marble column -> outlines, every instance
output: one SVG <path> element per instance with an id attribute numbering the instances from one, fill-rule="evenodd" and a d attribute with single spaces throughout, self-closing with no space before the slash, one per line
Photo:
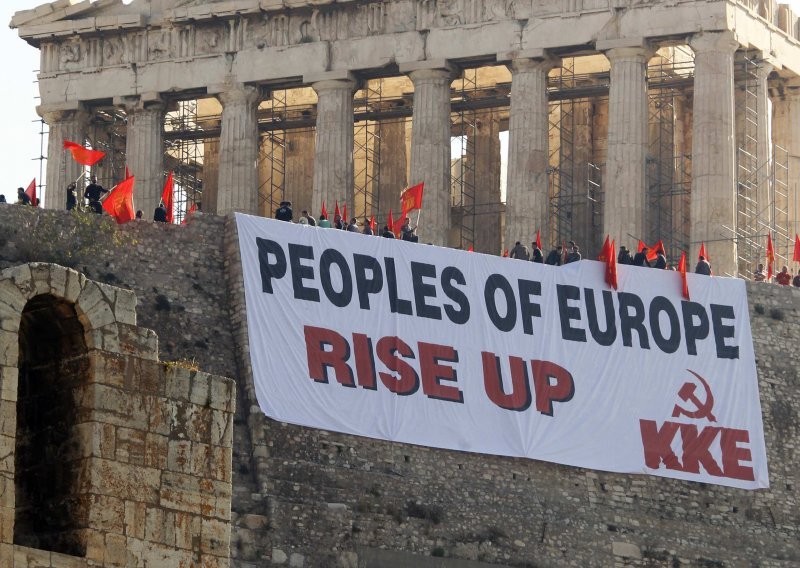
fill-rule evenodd
<path id="1" fill-rule="evenodd" d="M 378 128 L 380 136 L 379 145 L 380 169 L 378 183 L 377 197 L 373 213 L 376 215 L 376 224 L 382 224 L 385 220 L 390 209 L 398 211 L 401 191 L 407 187 L 407 168 L 406 119 L 391 119 L 379 122 Z"/>
<path id="2" fill-rule="evenodd" d="M 257 87 L 245 85 L 238 85 L 217 95 L 223 106 L 219 156 L 219 172 L 216 209 L 218 214 L 223 215 L 233 211 L 237 211 L 255 215 L 258 211 L 258 137 L 257 108 L 262 95 Z"/>
<path id="3" fill-rule="evenodd" d="M 776 81 L 776 95 L 773 101 L 773 112 L 772 123 L 774 144 L 784 149 L 788 155 L 788 198 L 776 195 L 776 207 L 788 211 L 788 225 L 790 237 L 800 232 L 800 207 L 798 203 L 800 199 L 800 77 L 793 78 Z"/>
<path id="4" fill-rule="evenodd" d="M 551 59 L 518 59 L 511 62 L 508 66 L 512 74 L 510 111 L 505 228 L 505 248 L 511 248 L 516 241 L 529 245 L 534 238 L 537 230 L 541 231 L 544 247 L 549 246 L 550 224 L 548 189 L 549 144 L 548 135 L 549 124 L 547 86 L 547 74 L 559 61 Z"/>
<path id="5" fill-rule="evenodd" d="M 313 208 L 313 179 L 315 152 L 315 132 L 311 129 L 300 129 L 286 132 L 285 137 L 284 160 L 284 178 L 285 182 L 284 189 L 286 199 L 292 201 L 294 210 L 298 217 L 303 209 L 307 209 L 315 218 L 319 216 L 320 211 Z"/>
<path id="6" fill-rule="evenodd" d="M 409 70 L 409 74 L 414 86 L 412 122 L 412 136 L 409 185 L 414 185 L 421 182 L 425 183 L 424 204 L 418 233 L 421 242 L 442 246 L 448 246 L 451 221 L 450 153 L 451 121 L 450 86 L 453 76 L 452 69 L 442 67 Z M 405 71 L 402 65 L 400 70 Z"/>
<path id="7" fill-rule="evenodd" d="M 477 115 L 474 137 L 475 175 L 474 210 L 475 220 L 474 251 L 492 254 L 500 254 L 502 245 L 502 238 L 500 178 L 501 154 L 499 133 L 500 125 L 498 112 L 493 109 L 489 109 Z"/>
<path id="8" fill-rule="evenodd" d="M 312 207 L 313 211 L 319 212 L 324 201 L 331 216 L 333 215 L 333 205 L 337 200 L 341 206 L 346 203 L 350 212 L 354 212 L 354 168 L 353 164 L 354 134 L 353 96 L 358 84 L 353 77 L 348 75 L 342 78 L 328 78 L 314 82 L 311 85 L 318 97 L 313 176 Z"/>
<path id="9" fill-rule="evenodd" d="M 216 214 L 219 177 L 219 162 L 220 142 L 219 138 L 209 138 L 204 140 L 203 145 L 203 180 L 202 209 L 205 212 Z M 208 121 L 204 124 L 204 128 L 213 129 L 217 126 L 214 122 Z"/>
<path id="10" fill-rule="evenodd" d="M 70 141 L 79 144 L 85 144 L 88 114 L 80 109 L 75 110 L 45 111 L 40 113 L 49 127 L 47 168 L 45 181 L 46 186 L 41 199 L 44 207 L 51 209 L 66 209 L 66 186 L 78 178 L 84 170 L 83 166 L 74 161 L 71 156 L 63 147 L 64 141 Z M 85 184 L 79 184 L 79 193 L 82 194 L 82 189 Z M 9 200 L 15 200 L 17 195 L 12 195 Z"/>
<path id="11" fill-rule="evenodd" d="M 736 160 L 734 86 L 734 55 L 739 45 L 732 33 L 726 32 L 697 34 L 691 39 L 690 44 L 695 53 L 692 150 L 692 190 L 690 220 L 691 238 L 691 251 L 688 258 L 695 258 L 701 242 L 705 242 L 715 274 L 737 276 L 737 251 L 732 231 L 736 222 Z"/>
<path id="12" fill-rule="evenodd" d="M 152 220 L 154 212 L 160 202 L 164 184 L 164 155 L 163 134 L 165 106 L 161 100 L 137 99 L 125 99 L 127 119 L 126 163 L 135 179 L 134 192 L 134 204 L 136 208 L 143 211 L 145 220 Z"/>
<path id="13" fill-rule="evenodd" d="M 610 49 L 604 53 L 611 63 L 609 104 L 608 146 L 605 173 L 603 181 L 604 197 L 604 212 L 603 235 L 607 234 L 616 240 L 617 244 L 635 245 L 637 239 L 646 237 L 646 161 L 648 149 L 648 102 L 646 78 L 646 67 L 651 51 L 642 47 L 620 47 Z"/>

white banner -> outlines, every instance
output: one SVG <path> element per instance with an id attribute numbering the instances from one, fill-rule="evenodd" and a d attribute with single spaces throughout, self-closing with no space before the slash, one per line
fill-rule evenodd
<path id="1" fill-rule="evenodd" d="M 592 260 L 557 267 L 237 214 L 245 287 L 252 370 L 259 404 L 267 416 L 279 421 L 369 437 L 440 448 L 528 458 L 612 472 L 639 473 L 752 489 L 769 487 L 761 412 L 745 287 L 743 280 L 689 274 L 690 302 L 682 299 L 679 273 L 620 265 L 618 292 L 604 284 L 604 264 Z"/>

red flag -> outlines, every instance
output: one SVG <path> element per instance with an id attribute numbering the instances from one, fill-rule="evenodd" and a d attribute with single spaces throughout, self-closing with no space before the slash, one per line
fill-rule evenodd
<path id="1" fill-rule="evenodd" d="M 328 214 L 325 203 L 323 200 L 321 210 L 321 215 L 319 216 L 323 217 L 323 215 L 326 219 L 328 218 Z"/>
<path id="2" fill-rule="evenodd" d="M 616 290 L 618 286 L 617 261 L 616 257 L 615 242 L 613 239 L 608 247 L 607 252 L 605 279 L 606 283 Z"/>
<path id="3" fill-rule="evenodd" d="M 349 220 L 347 216 L 347 206 L 346 201 L 343 205 L 343 209 L 342 218 L 346 226 Z"/>
<path id="4" fill-rule="evenodd" d="M 701 245 L 698 256 L 698 261 L 700 260 L 700 256 L 704 257 L 706 261 L 710 262 L 710 259 L 707 253 L 706 248 L 704 242 Z"/>
<path id="5" fill-rule="evenodd" d="M 404 190 L 401 194 L 401 199 L 402 213 L 404 217 L 409 212 L 415 209 L 421 209 L 422 205 L 422 199 L 423 195 L 424 183 L 421 183 Z"/>
<path id="6" fill-rule="evenodd" d="M 408 218 L 404 215 L 402 215 L 395 224 L 396 228 L 397 227 L 396 231 L 393 231 L 399 239 L 402 231 L 402 228 Z"/>
<path id="7" fill-rule="evenodd" d="M 375 218 L 374 214 L 372 214 L 369 222 L 369 226 L 374 233 L 375 230 Z"/>
<path id="8" fill-rule="evenodd" d="M 341 214 L 338 202 L 338 200 L 336 200 L 335 203 L 334 220 L 337 216 L 340 218 L 341 218 Z"/>
<path id="9" fill-rule="evenodd" d="M 540 230 L 537 229 L 536 237 L 535 241 L 537 248 L 542 249 L 542 246 L 540 234 Z"/>
<path id="10" fill-rule="evenodd" d="M 641 252 L 646 247 L 648 248 L 647 259 L 648 261 L 652 261 L 656 259 L 658 255 L 657 251 L 664 248 L 662 240 L 659 240 L 653 247 L 649 247 L 640 239 L 637 246 L 637 252 Z"/>
<path id="11" fill-rule="evenodd" d="M 25 193 L 30 199 L 31 205 L 36 206 L 38 205 L 38 202 L 36 190 L 36 180 L 35 177 L 26 189 Z"/>
<path id="12" fill-rule="evenodd" d="M 63 148 L 70 151 L 75 161 L 85 166 L 93 166 L 105 156 L 104 152 L 97 150 L 91 150 L 84 147 L 73 142 L 68 141 L 64 141 Z"/>
<path id="13" fill-rule="evenodd" d="M 800 237 L 796 234 L 794 249 L 793 256 L 793 261 L 795 261 L 800 262 Z"/>
<path id="14" fill-rule="evenodd" d="M 771 232 L 768 233 L 766 256 L 767 260 L 767 280 L 771 279 L 773 275 L 774 263 L 774 249 L 772 240 L 771 236 Z"/>
<path id="15" fill-rule="evenodd" d="M 394 228 L 393 213 L 391 207 L 390 209 L 387 220 L 387 226 L 389 230 L 393 233 L 394 233 Z"/>
<path id="16" fill-rule="evenodd" d="M 167 212 L 166 217 L 168 223 L 173 224 L 173 191 L 174 187 L 173 172 L 170 171 L 163 190 L 161 200 L 164 204 Z"/>
<path id="17" fill-rule="evenodd" d="M 197 210 L 197 206 L 196 204 L 192 204 L 192 205 L 188 211 L 187 211 L 186 215 L 182 221 L 181 224 L 186 224 L 187 221 L 189 216 Z"/>
<path id="18" fill-rule="evenodd" d="M 682 292 L 683 296 L 686 300 L 690 300 L 690 296 L 689 291 L 687 278 L 686 259 L 686 255 L 685 251 L 682 251 L 680 260 L 678 266 L 678 270 L 681 276 L 682 284 Z"/>
<path id="19" fill-rule="evenodd" d="M 122 182 L 112 189 L 108 196 L 102 204 L 103 209 L 111 215 L 120 224 L 127 223 L 135 218 L 135 210 L 132 196 L 134 185 L 134 177 L 130 177 Z"/>
<path id="20" fill-rule="evenodd" d="M 125 167 L 125 179 L 132 177 L 132 176 L 129 169 L 127 165 Z"/>
<path id="21" fill-rule="evenodd" d="M 608 258 L 609 250 L 611 243 L 609 236 L 607 235 L 606 237 L 600 253 L 598 256 L 597 260 L 603 262 L 608 262 Z"/>

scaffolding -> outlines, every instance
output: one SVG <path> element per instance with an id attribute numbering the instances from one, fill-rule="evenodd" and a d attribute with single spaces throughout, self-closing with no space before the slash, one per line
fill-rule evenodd
<path id="1" fill-rule="evenodd" d="M 126 142 L 127 120 L 124 112 L 113 107 L 95 109 L 89 124 L 88 133 L 89 144 L 93 149 L 102 151 L 106 154 L 103 160 L 92 170 L 99 184 L 106 188 L 112 188 L 124 179 L 126 163 Z"/>
<path id="2" fill-rule="evenodd" d="M 550 102 L 549 138 L 558 142 L 550 147 L 550 173 L 549 180 L 550 214 L 551 224 L 549 237 L 551 242 L 564 242 L 575 239 L 573 221 L 575 204 L 574 159 L 575 109 L 575 99 L 570 97 Z M 573 89 L 577 86 L 574 67 L 575 62 L 574 58 L 564 58 L 554 77 L 550 76 L 549 89 L 558 91 Z"/>
<path id="3" fill-rule="evenodd" d="M 457 215 L 458 237 L 458 247 L 466 250 L 475 246 L 476 218 L 476 156 L 477 110 L 464 103 L 476 98 L 478 91 L 477 69 L 472 68 L 463 70 L 461 78 L 457 80 L 457 87 L 453 91 L 452 97 L 454 102 L 460 102 L 455 112 L 451 113 L 451 135 L 455 140 L 452 146 L 454 151 L 451 155 L 454 159 L 451 171 L 452 203 Z"/>
<path id="4" fill-rule="evenodd" d="M 694 68 L 693 53 L 685 46 L 665 48 L 650 62 L 647 71 L 649 106 L 649 145 L 647 161 L 647 219 L 645 241 L 651 243 L 663 240 L 667 258 L 678 260 L 682 252 L 689 252 L 690 238 L 689 230 L 691 181 L 689 175 L 690 154 L 683 152 L 682 132 L 676 130 L 676 121 L 681 113 L 677 103 L 683 91 L 675 86 L 692 77 Z"/>
<path id="5" fill-rule="evenodd" d="M 165 132 L 192 133 L 192 136 L 165 136 L 165 162 L 167 172 L 173 171 L 174 189 L 174 218 L 176 223 L 182 223 L 191 207 L 201 205 L 203 192 L 204 134 L 198 116 L 198 100 L 189 100 L 177 101 L 176 109 L 167 113 L 165 119 Z M 167 173 L 163 174 L 166 181 Z"/>
<path id="6" fill-rule="evenodd" d="M 287 132 L 285 126 L 287 119 L 287 89 L 273 90 L 269 103 L 268 109 L 260 109 L 259 120 L 268 123 L 271 127 L 261 138 L 259 148 L 259 170 L 267 174 L 259 176 L 258 203 L 258 209 L 262 215 L 270 217 L 284 199 L 286 190 L 286 168 Z"/>
<path id="7" fill-rule="evenodd" d="M 789 151 L 779 145 L 774 145 L 772 154 L 771 193 L 770 199 L 772 226 L 775 237 L 775 249 L 776 259 L 783 265 L 788 265 L 793 255 L 794 240 L 790 226 Z M 794 210 L 798 210 L 795 203 Z"/>
<path id="8" fill-rule="evenodd" d="M 380 184 L 380 172 L 381 138 L 379 121 L 366 119 L 354 123 L 354 155 L 360 159 L 354 160 L 354 199 L 352 216 L 363 218 L 375 213 L 378 208 Z M 383 103 L 383 79 L 374 79 L 365 81 L 363 88 L 354 100 L 354 111 L 367 114 L 380 111 Z"/>

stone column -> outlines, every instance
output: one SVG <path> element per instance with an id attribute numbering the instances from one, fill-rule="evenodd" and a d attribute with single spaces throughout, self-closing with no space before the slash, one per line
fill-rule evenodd
<path id="1" fill-rule="evenodd" d="M 353 164 L 354 136 L 353 96 L 358 84 L 350 74 L 336 74 L 324 74 L 321 80 L 314 81 L 307 78 L 318 97 L 313 176 L 312 209 L 319 213 L 324 200 L 329 214 L 333 215 L 333 203 L 338 200 L 340 206 L 347 202 L 348 212 L 354 212 L 354 168 Z"/>
<path id="2" fill-rule="evenodd" d="M 152 220 L 154 212 L 160 201 L 164 183 L 164 156 L 163 133 L 165 109 L 164 103 L 158 98 L 146 98 L 124 99 L 127 117 L 126 163 L 135 179 L 134 192 L 134 206 L 144 212 L 144 219 Z"/>
<path id="3" fill-rule="evenodd" d="M 205 212 L 216 214 L 219 177 L 219 160 L 220 142 L 219 138 L 207 138 L 203 144 L 203 183 L 202 210 Z M 205 128 L 211 129 L 215 129 L 217 126 L 209 122 L 206 123 Z"/>
<path id="4" fill-rule="evenodd" d="M 223 106 L 219 156 L 219 171 L 216 210 L 220 216 L 235 211 L 256 215 L 258 211 L 258 140 L 257 107 L 262 95 L 257 87 L 240 84 L 216 94 Z"/>
<path id="5" fill-rule="evenodd" d="M 452 70 L 442 61 L 437 68 L 416 68 L 400 65 L 401 72 L 408 72 L 414 86 L 412 125 L 412 137 L 409 185 L 425 182 L 424 204 L 419 231 L 420 241 L 440 246 L 448 246 L 451 220 L 450 153 L 451 119 L 450 86 L 453 76 Z"/>
<path id="6" fill-rule="evenodd" d="M 692 250 L 688 258 L 695 258 L 701 242 L 705 242 L 715 274 L 737 276 L 737 251 L 732 232 L 736 221 L 735 116 L 734 93 L 734 54 L 739 45 L 731 32 L 697 34 L 691 39 L 690 44 L 695 53 L 692 152 L 692 189 L 690 222 Z"/>
<path id="7" fill-rule="evenodd" d="M 552 59 L 516 59 L 508 65 L 512 75 L 510 112 L 505 227 L 505 248 L 511 248 L 517 240 L 529 245 L 535 237 L 536 231 L 540 230 L 545 248 L 549 246 L 550 224 L 548 189 L 548 134 L 549 124 L 547 86 L 547 74 L 558 62 Z"/>
<path id="8" fill-rule="evenodd" d="M 501 156 L 499 130 L 499 114 L 491 108 L 479 114 L 477 119 L 474 138 L 475 152 L 475 177 L 474 212 L 475 218 L 474 251 L 497 255 L 501 252 L 502 240 L 500 177 Z"/>
<path id="9" fill-rule="evenodd" d="M 407 170 L 406 119 L 391 119 L 380 122 L 378 126 L 380 135 L 379 145 L 380 171 L 375 209 L 376 223 L 382 227 L 390 209 L 397 211 L 400 206 L 400 194 L 407 185 Z"/>
<path id="10" fill-rule="evenodd" d="M 292 201 L 295 217 L 299 217 L 303 209 L 307 209 L 315 218 L 319 216 L 320 210 L 313 207 L 313 181 L 315 150 L 315 131 L 310 129 L 288 130 L 285 135 L 284 162 L 284 195 L 287 200 Z M 329 211 L 333 211 L 332 207 Z"/>
<path id="11" fill-rule="evenodd" d="M 646 75 L 646 66 L 651 52 L 643 47 L 616 47 L 604 52 L 611 64 L 609 104 L 608 146 L 605 173 L 603 181 L 604 197 L 604 212 L 603 235 L 609 234 L 619 244 L 634 245 L 637 239 L 646 237 L 646 162 L 648 147 L 648 105 Z"/>
<path id="12" fill-rule="evenodd" d="M 49 128 L 47 169 L 45 181 L 46 185 L 44 195 L 40 198 L 47 209 L 66 209 L 66 187 L 80 176 L 85 168 L 73 160 L 70 154 L 64 150 L 63 145 L 64 141 L 71 141 L 80 144 L 85 144 L 88 114 L 78 107 L 73 110 L 48 111 L 44 109 L 38 109 Z M 10 201 L 16 200 L 16 195 L 10 195 Z"/>
<path id="13" fill-rule="evenodd" d="M 773 138 L 776 145 L 781 147 L 788 152 L 788 202 L 782 197 L 776 202 L 776 206 L 788 212 L 789 230 L 790 237 L 800 232 L 800 166 L 800 77 L 794 77 L 790 79 L 781 80 L 776 82 L 776 96 L 773 101 Z"/>

